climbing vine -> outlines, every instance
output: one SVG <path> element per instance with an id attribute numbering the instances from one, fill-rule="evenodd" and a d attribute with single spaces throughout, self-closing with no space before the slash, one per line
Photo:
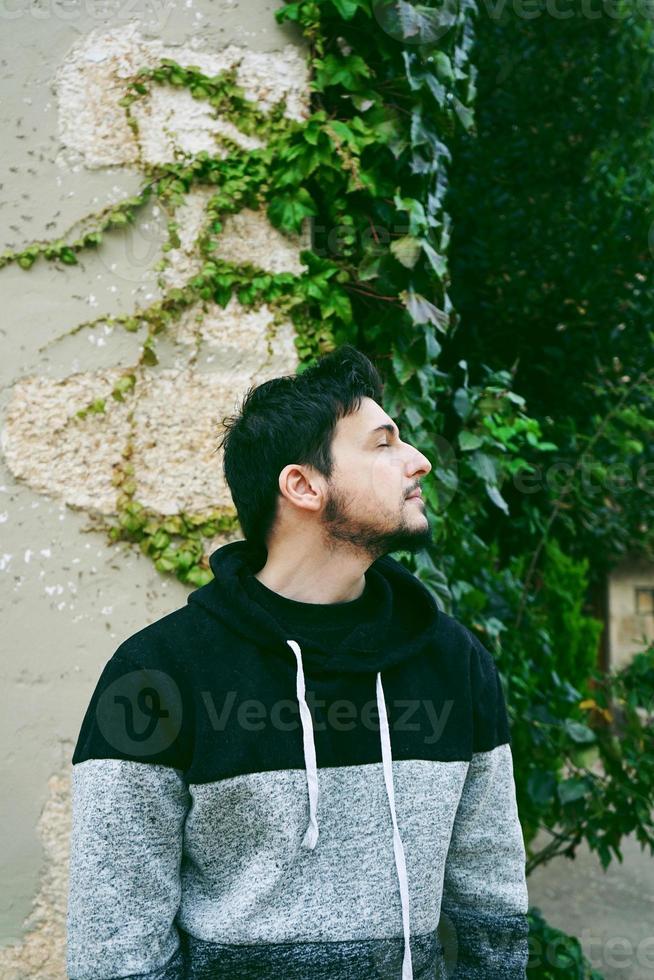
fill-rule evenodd
<path id="1" fill-rule="evenodd" d="M 18 251 L 6 251 L 0 254 L 0 269 L 14 261 L 23 269 L 28 270 L 40 256 L 50 261 L 59 261 L 67 265 L 77 265 L 77 253 L 88 248 L 94 248 L 100 245 L 105 231 L 123 227 L 134 221 L 138 211 L 149 199 L 152 185 L 146 184 L 138 195 L 129 197 L 118 203 L 107 207 L 97 214 L 89 216 L 75 223 L 74 228 L 81 224 L 79 237 L 70 240 L 72 229 L 61 238 L 53 241 L 37 241 Z M 85 232 L 83 227 L 91 225 Z"/>
<path id="2" fill-rule="evenodd" d="M 275 324 L 290 316 L 296 331 L 295 343 L 302 366 L 346 339 L 371 352 L 387 350 L 390 410 L 406 416 L 404 424 L 417 444 L 427 448 L 437 398 L 447 392 L 450 382 L 431 368 L 441 349 L 437 334 L 445 334 L 454 315 L 447 291 L 448 216 L 443 207 L 449 151 L 446 142 L 456 126 L 473 126 L 474 69 L 469 62 L 473 5 L 464 2 L 445 39 L 433 43 L 421 21 L 408 26 L 421 41 L 409 48 L 378 27 L 370 2 L 290 3 L 276 11 L 277 20 L 297 22 L 308 43 L 313 95 L 310 115 L 301 121 L 287 117 L 283 98 L 267 112 L 246 98 L 233 69 L 211 76 L 167 58 L 127 79 L 121 105 L 136 140 L 139 134 L 134 105 L 147 99 L 153 85 L 187 88 L 195 99 L 205 100 L 240 133 L 257 137 L 264 145 L 247 149 L 221 132 L 217 141 L 222 153 L 202 152 L 163 164 L 138 163 L 147 181 L 138 195 L 84 220 L 85 234 L 70 242 L 36 243 L 1 259 L 27 268 L 40 256 L 74 265 L 79 250 L 100 245 L 103 233 L 127 224 L 153 192 L 169 213 L 168 236 L 160 269 L 166 268 L 166 253 L 180 244 L 174 213 L 192 190 L 202 186 L 214 187 L 194 250 L 203 258 L 200 270 L 179 287 L 167 288 L 161 299 L 131 313 L 100 317 L 76 326 L 74 332 L 102 322 L 133 332 L 146 328 L 137 364 L 127 367 L 111 393 L 117 401 L 133 396 L 142 367 L 157 364 L 156 340 L 186 309 L 215 302 L 224 307 L 234 294 L 245 307 L 269 306 Z M 213 256 L 226 216 L 244 208 L 265 209 L 271 224 L 283 233 L 299 234 L 308 218 L 313 224 L 313 246 L 300 252 L 304 274 L 268 273 L 251 265 L 237 265 Z M 165 541 L 162 525 L 134 499 L 133 480 L 117 466 L 115 479 L 122 489 L 113 536 L 133 536 L 163 569 L 194 585 L 210 579 L 207 561 L 187 543 L 215 525 L 197 518 L 192 539 L 188 521 L 179 522 L 163 552 L 154 545 Z M 503 460 L 504 444 L 474 431 L 482 422 L 470 410 L 477 395 L 463 386 L 454 403 L 460 408 L 467 394 L 470 431 L 463 429 L 459 441 L 477 478 L 482 478 L 491 500 L 504 507 L 498 487 L 503 467 L 516 468 L 516 458 Z M 513 418 L 516 438 L 525 426 L 538 447 L 538 424 L 527 420 L 510 391 L 488 381 L 500 415 Z M 430 561 L 421 571 L 426 582 L 448 595 L 445 581 Z M 107 409 L 98 397 L 77 413 L 80 417 Z M 438 480 L 430 502 L 438 514 Z M 438 473 L 448 495 L 450 474 Z"/>
<path id="3" fill-rule="evenodd" d="M 481 485 L 492 506 L 508 512 L 500 488 L 503 478 L 530 466 L 529 456 L 550 450 L 553 444 L 541 440 L 538 422 L 528 417 L 507 372 L 491 373 L 470 384 L 466 361 L 457 380 L 436 368 L 444 337 L 457 325 L 448 292 L 449 217 L 444 207 L 451 140 L 458 128 L 474 129 L 475 68 L 470 62 L 475 7 L 472 0 L 463 0 L 444 28 L 406 5 L 401 24 L 382 19 L 370 0 L 305 0 L 278 8 L 276 20 L 296 23 L 307 42 L 312 94 L 310 114 L 300 121 L 286 116 L 284 99 L 267 112 L 246 98 L 231 69 L 212 76 L 167 58 L 125 80 L 121 104 L 137 143 L 139 131 L 135 106 L 147 99 L 153 85 L 186 88 L 242 133 L 263 143 L 250 149 L 220 132 L 216 154 L 204 151 L 162 164 L 138 162 L 146 180 L 139 194 L 84 220 L 85 234 L 71 241 L 39 242 L 1 258 L 28 269 L 39 256 L 73 265 L 80 250 L 100 245 L 103 235 L 134 220 L 137 211 L 153 193 L 169 215 L 160 271 L 166 267 L 166 254 L 180 245 L 175 212 L 193 189 L 213 187 L 195 249 L 203 264 L 183 285 L 165 288 L 162 297 L 142 309 L 79 323 L 71 333 L 102 323 L 145 333 L 137 363 L 126 367 L 111 394 L 118 401 L 133 398 L 143 368 L 157 364 L 156 341 L 185 310 L 215 302 L 224 308 L 233 296 L 250 309 L 265 303 L 273 313 L 273 325 L 290 316 L 301 369 L 343 341 L 352 342 L 375 357 L 385 377 L 388 410 L 400 418 L 408 438 L 429 455 L 435 431 L 447 434 L 461 451 L 461 477 Z M 117 523 L 106 522 L 112 537 L 132 537 L 159 565 L 185 582 L 201 584 L 211 578 L 207 560 L 192 543 L 215 529 L 215 521 L 189 515 L 175 523 L 147 512 L 137 500 L 129 461 L 115 468 L 115 482 L 120 488 Z M 227 216 L 245 208 L 264 209 L 272 225 L 285 234 L 298 235 L 308 219 L 312 227 L 312 246 L 300 252 L 303 274 L 275 273 L 217 258 L 214 254 Z M 444 510 L 458 484 L 456 475 L 445 465 L 434 467 L 434 481 L 424 489 L 438 538 L 456 532 L 458 520 L 444 522 Z M 427 554 L 418 559 L 416 572 L 446 605 L 454 601 L 448 570 Z M 77 415 L 105 412 L 106 400 L 94 397 Z M 470 507 L 468 521 L 485 505 Z"/>

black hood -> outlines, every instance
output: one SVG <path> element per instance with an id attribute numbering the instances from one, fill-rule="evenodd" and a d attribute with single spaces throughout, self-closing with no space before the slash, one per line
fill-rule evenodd
<path id="1" fill-rule="evenodd" d="M 375 614 L 369 621 L 360 624 L 338 645 L 327 639 L 322 643 L 315 635 L 303 637 L 300 630 L 291 632 L 274 618 L 269 611 L 252 599 L 243 585 L 244 577 L 251 576 L 265 564 L 265 550 L 253 548 L 245 539 L 226 543 L 210 555 L 210 566 L 215 579 L 189 594 L 188 602 L 198 604 L 232 631 L 280 654 L 287 660 L 289 653 L 288 639 L 301 641 L 303 658 L 306 664 L 320 670 L 332 670 L 338 672 L 377 672 L 417 655 L 435 640 L 440 623 L 440 613 L 433 597 L 422 583 L 398 561 L 387 555 L 375 560 L 365 572 L 366 582 L 373 591 Z"/>

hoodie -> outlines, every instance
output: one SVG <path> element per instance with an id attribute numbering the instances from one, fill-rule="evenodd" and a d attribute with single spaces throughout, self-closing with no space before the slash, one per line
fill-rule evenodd
<path id="1" fill-rule="evenodd" d="M 266 555 L 240 539 L 221 546 L 210 557 L 213 580 L 189 594 L 187 603 L 126 639 L 104 666 L 83 719 L 72 759 L 73 805 L 67 922 L 67 963 L 69 980 L 176 980 L 206 978 L 233 980 L 425 980 L 429 978 L 525 978 L 528 925 L 524 843 L 517 812 L 508 717 L 495 659 L 467 627 L 439 609 L 425 586 L 390 554 L 375 560 L 366 571 L 364 594 L 352 602 L 322 605 L 296 602 L 273 593 L 254 578 Z"/>

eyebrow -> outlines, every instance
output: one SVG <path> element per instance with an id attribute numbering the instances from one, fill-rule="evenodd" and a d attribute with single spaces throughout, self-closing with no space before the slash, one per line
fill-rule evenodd
<path id="1" fill-rule="evenodd" d="M 370 431 L 368 438 L 369 441 L 372 437 L 372 436 L 381 431 L 386 431 L 391 435 L 395 434 L 399 438 L 400 435 L 399 430 L 394 424 L 390 423 L 386 423 L 378 426 Z"/>

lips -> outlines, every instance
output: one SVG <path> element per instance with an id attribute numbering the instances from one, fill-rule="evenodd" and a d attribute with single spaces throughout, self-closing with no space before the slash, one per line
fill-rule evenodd
<path id="1" fill-rule="evenodd" d="M 419 488 L 418 490 L 414 491 L 407 499 L 420 499 L 422 496 L 422 492 Z"/>

